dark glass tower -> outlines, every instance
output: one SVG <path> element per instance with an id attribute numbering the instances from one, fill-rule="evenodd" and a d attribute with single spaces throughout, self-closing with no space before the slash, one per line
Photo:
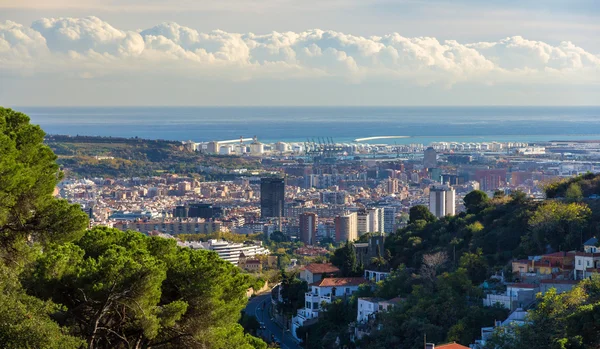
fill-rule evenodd
<path id="1" fill-rule="evenodd" d="M 261 218 L 276 217 L 282 217 L 284 213 L 285 187 L 285 183 L 283 178 L 261 178 Z"/>

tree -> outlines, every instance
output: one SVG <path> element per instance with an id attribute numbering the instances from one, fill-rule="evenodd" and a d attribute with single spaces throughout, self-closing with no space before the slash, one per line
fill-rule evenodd
<path id="1" fill-rule="evenodd" d="M 489 199 L 486 193 L 480 190 L 474 190 L 469 193 L 465 196 L 463 200 L 468 213 L 474 214 L 478 213 L 486 207 L 489 201 Z"/>
<path id="2" fill-rule="evenodd" d="M 583 244 L 585 227 L 592 212 L 588 206 L 582 203 L 565 203 L 554 201 L 548 201 L 539 206 L 529 221 L 529 226 L 533 233 L 533 238 L 540 252 L 544 251 L 548 244 L 555 250 L 573 250 L 578 248 Z"/>
<path id="3" fill-rule="evenodd" d="M 421 264 L 420 274 L 423 278 L 431 282 L 435 280 L 436 276 L 442 267 L 446 264 L 448 260 L 446 252 L 435 252 L 437 253 L 427 254 L 423 255 L 422 266 Z"/>
<path id="4" fill-rule="evenodd" d="M 418 205 L 411 207 L 409 211 L 409 223 L 414 223 L 419 220 L 422 220 L 428 222 L 432 222 L 436 220 L 436 218 L 429 210 L 426 206 L 422 205 Z"/>
<path id="5" fill-rule="evenodd" d="M 565 196 L 568 201 L 574 202 L 578 202 L 582 200 L 583 198 L 583 193 L 581 188 L 579 184 L 575 183 L 571 183 L 573 184 L 570 184 L 566 191 Z"/>
<path id="6" fill-rule="evenodd" d="M 26 294 L 13 271 L 0 263 L 0 347 L 10 349 L 30 348 L 63 349 L 76 349 L 85 344 L 82 339 L 69 335 L 67 330 L 61 327 L 51 319 L 50 315 L 60 311 L 61 307 L 51 302 L 45 302 L 35 297 Z"/>
<path id="7" fill-rule="evenodd" d="M 70 205 L 64 200 L 55 199 L 52 194 L 62 175 L 55 161 L 56 157 L 49 147 L 43 144 L 44 133 L 39 126 L 30 124 L 27 115 L 0 107 L 0 169 L 0 260 L 16 262 L 23 243 L 27 240 L 41 243 L 64 242 L 81 236 L 88 223 L 86 215 L 75 205 Z"/>
<path id="8" fill-rule="evenodd" d="M 283 302 L 279 305 L 280 309 L 285 315 L 290 316 L 295 315 L 296 311 L 304 306 L 304 299 L 305 293 L 308 289 L 307 281 L 300 280 L 297 276 L 297 272 L 287 273 L 283 269 L 281 272 L 281 295 Z"/>
<path id="9" fill-rule="evenodd" d="M 572 349 L 595 348 L 600 347 L 600 320 L 600 277 L 596 277 L 582 281 L 570 291 L 559 294 L 555 289 L 551 289 L 543 295 L 539 295 L 538 302 L 535 308 L 529 311 L 529 322 L 522 326 L 516 326 L 512 328 L 506 328 L 500 327 L 496 329 L 487 348 L 495 348 L 499 347 L 515 349 L 535 347 L 554 349 Z"/>
<path id="10" fill-rule="evenodd" d="M 331 259 L 332 264 L 336 265 L 341 271 L 342 276 L 355 276 L 360 272 L 359 267 L 356 256 L 356 251 L 355 247 L 353 243 L 348 240 L 345 245 L 335 251 Z"/>
<path id="11" fill-rule="evenodd" d="M 240 313 L 246 303 L 245 293 L 251 283 L 250 277 L 229 263 L 221 259 L 213 252 L 177 247 L 175 241 L 107 228 L 96 228 L 86 232 L 84 236 L 76 242 L 50 246 L 36 262 L 30 275 L 24 279 L 24 285 L 30 293 L 43 299 L 62 304 L 66 307 L 57 312 L 55 317 L 60 324 L 70 329 L 72 334 L 85 340 L 88 348 L 137 348 L 164 345 L 172 347 L 210 348 L 249 347 L 249 339 L 238 324 Z"/>
<path id="12" fill-rule="evenodd" d="M 487 262 L 484 257 L 481 249 L 479 249 L 474 253 L 467 252 L 460 257 L 460 267 L 465 268 L 472 282 L 476 284 L 480 284 L 486 280 L 488 271 L 488 266 Z"/>

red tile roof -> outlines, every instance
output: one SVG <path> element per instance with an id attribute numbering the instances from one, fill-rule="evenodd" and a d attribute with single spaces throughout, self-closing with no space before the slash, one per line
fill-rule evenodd
<path id="1" fill-rule="evenodd" d="M 300 270 L 307 270 L 311 272 L 313 274 L 334 273 L 339 273 L 340 269 L 332 264 L 333 263 L 313 263 L 305 266 Z"/>
<path id="2" fill-rule="evenodd" d="M 449 344 L 445 344 L 437 346 L 434 347 L 437 349 L 468 349 L 470 348 L 456 343 L 451 343 Z"/>
<path id="3" fill-rule="evenodd" d="M 326 278 L 312 284 L 309 286 L 328 287 L 353 286 L 357 286 L 364 283 L 369 281 L 362 277 L 343 277 L 341 278 Z"/>

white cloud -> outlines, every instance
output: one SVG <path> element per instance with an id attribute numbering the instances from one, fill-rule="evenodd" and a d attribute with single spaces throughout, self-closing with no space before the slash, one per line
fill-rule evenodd
<path id="1" fill-rule="evenodd" d="M 540 83 L 600 83 L 600 57 L 570 42 L 564 42 L 556 46 L 515 36 L 493 42 L 461 43 L 453 40 L 441 41 L 432 37 L 404 37 L 397 33 L 370 37 L 356 36 L 339 32 L 315 29 L 302 32 L 273 32 L 268 34 L 232 33 L 219 30 L 205 33 L 173 23 L 164 23 L 139 32 L 121 30 L 95 17 L 80 18 L 47 18 L 36 21 L 29 27 L 8 21 L 0 24 L 0 73 L 5 74 L 55 74 L 90 79 L 100 76 L 116 76 L 132 80 L 138 75 L 150 76 L 163 75 L 203 79 L 207 78 L 233 81 L 255 79 L 316 79 L 332 77 L 355 83 L 371 79 L 397 80 L 420 85 L 437 84 L 448 86 L 458 83 L 492 84 L 506 82 L 523 84 Z"/>

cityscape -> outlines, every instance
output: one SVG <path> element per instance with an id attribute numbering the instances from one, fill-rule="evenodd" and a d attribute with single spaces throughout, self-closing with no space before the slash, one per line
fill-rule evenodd
<path id="1" fill-rule="evenodd" d="M 423 0 L 192 0 L 0 0 L 0 349 L 600 349 L 600 0 L 509 1 Z"/>

